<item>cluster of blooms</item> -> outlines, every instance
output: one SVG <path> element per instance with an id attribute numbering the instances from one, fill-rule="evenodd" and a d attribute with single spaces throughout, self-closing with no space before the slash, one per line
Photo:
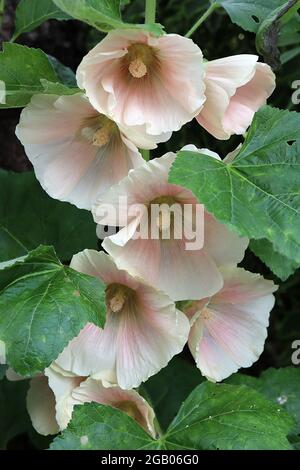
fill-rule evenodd
<path id="1" fill-rule="evenodd" d="M 150 434 L 154 435 L 153 410 L 134 389 L 166 365 L 187 343 L 202 374 L 212 381 L 221 381 L 242 367 L 249 367 L 262 353 L 276 288 L 272 282 L 236 266 L 243 258 L 248 242 L 217 221 L 212 215 L 204 210 L 203 221 L 204 241 L 200 247 L 191 251 L 185 249 L 185 239 L 159 237 L 155 239 L 135 237 L 143 218 L 149 218 L 149 212 L 135 217 L 130 210 L 133 205 L 142 204 L 148 208 L 156 202 L 190 204 L 196 209 L 198 201 L 191 192 L 182 187 L 168 183 L 168 173 L 176 155 L 172 153 L 146 163 L 137 148 L 152 149 L 194 118 L 217 139 L 227 139 L 233 134 L 243 134 L 251 123 L 254 114 L 275 89 L 275 78 L 269 66 L 258 62 L 258 57 L 253 55 L 239 55 L 209 62 L 204 61 L 201 50 L 192 40 L 173 34 L 166 34 L 157 38 L 146 32 L 131 30 L 110 32 L 105 39 L 87 54 L 77 70 L 77 84 L 84 92 L 66 96 L 35 95 L 22 113 L 17 132 L 42 186 L 52 197 L 92 211 L 95 221 L 101 224 L 103 208 L 109 204 L 117 210 L 118 220 L 110 219 L 105 224 L 121 227 L 119 232 L 104 238 L 103 247 L 107 253 L 86 250 L 74 256 L 70 265 L 76 270 L 99 278 L 106 286 L 106 323 L 103 329 L 89 323 L 41 376 L 32 379 L 28 397 L 28 408 L 34 425 L 41 434 L 53 433 L 65 428 L 71 418 L 74 405 L 91 401 L 112 405 L 126 412 L 140 423 Z M 175 301 L 187 301 L 182 312 L 176 308 Z M 215 153 L 203 148 L 200 152 L 219 159 Z M 157 222 L 161 234 L 165 228 L 160 218 Z M 187 149 L 198 151 L 189 145 Z"/>

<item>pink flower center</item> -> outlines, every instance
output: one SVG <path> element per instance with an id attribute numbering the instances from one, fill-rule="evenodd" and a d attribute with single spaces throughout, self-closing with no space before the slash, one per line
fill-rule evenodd
<path id="1" fill-rule="evenodd" d="M 112 284 L 107 287 L 106 292 L 106 301 L 107 307 L 111 312 L 116 313 L 121 313 L 127 302 L 131 300 L 133 295 L 134 291 L 126 286 L 118 284 Z"/>
<path id="2" fill-rule="evenodd" d="M 154 49 L 145 44 L 133 44 L 128 48 L 128 52 L 124 59 L 125 61 L 125 65 L 128 69 L 131 76 L 138 79 L 142 78 L 147 75 L 150 67 L 155 59 L 155 53 Z"/>
<path id="3" fill-rule="evenodd" d="M 99 114 L 99 115 L 87 118 L 83 122 L 79 132 L 80 136 L 89 141 L 95 146 L 100 148 L 110 143 L 112 139 L 119 138 L 119 131 L 117 125 L 110 119 L 103 115 Z"/>

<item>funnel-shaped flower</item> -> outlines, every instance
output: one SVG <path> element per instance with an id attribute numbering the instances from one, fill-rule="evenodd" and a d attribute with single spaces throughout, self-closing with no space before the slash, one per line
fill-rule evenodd
<path id="1" fill-rule="evenodd" d="M 238 55 L 215 60 L 205 63 L 205 69 L 206 101 L 204 106 L 197 118 L 199 124 L 215 137 L 222 140 L 229 139 L 231 135 L 235 134 L 239 135 L 245 133 L 252 121 L 255 113 L 262 105 L 266 104 L 266 100 L 273 92 L 275 88 L 275 76 L 269 65 L 257 62 L 258 56 L 245 54 L 246 55 Z"/>
<path id="2" fill-rule="evenodd" d="M 147 285 L 142 281 L 129 275 L 126 271 L 119 270 L 113 261 L 108 255 L 91 250 L 86 250 L 72 257 L 71 268 L 86 274 L 99 277 L 106 285 L 106 300 L 107 310 L 105 326 L 103 330 L 91 324 L 87 325 L 62 353 L 56 363 L 63 369 L 74 373 L 80 376 L 90 375 L 110 383 L 117 383 L 122 389 L 130 389 L 138 386 L 149 377 L 165 367 L 171 358 L 182 350 L 187 340 L 189 332 L 189 323 L 185 315 L 176 309 L 175 305 L 165 293 Z"/>
<path id="3" fill-rule="evenodd" d="M 137 133 L 156 135 L 167 133 L 164 140 L 168 138 L 169 132 L 179 130 L 183 124 L 189 121 L 199 113 L 205 100 L 204 91 L 204 73 L 202 52 L 193 41 L 175 34 L 166 34 L 160 37 L 154 37 L 147 32 L 134 30 L 113 30 L 104 39 L 85 56 L 77 71 L 77 80 L 80 87 L 85 90 L 93 106 L 100 112 L 105 114 L 115 121 L 123 125 L 135 127 Z"/>
<path id="4" fill-rule="evenodd" d="M 229 231 L 226 227 L 215 220 L 213 216 L 205 212 L 192 193 L 182 187 L 168 183 L 168 173 L 176 155 L 169 153 L 160 158 L 153 160 L 136 170 L 132 170 L 119 184 L 112 187 L 106 194 L 99 198 L 93 207 L 94 220 L 100 224 L 124 227 L 117 234 L 106 238 L 102 245 L 114 259 L 119 268 L 128 270 L 131 274 L 141 277 L 152 285 L 163 290 L 174 300 L 198 299 L 212 295 L 221 289 L 223 281 L 217 267 L 226 264 L 236 264 L 242 260 L 248 241 Z M 165 213 L 161 214 L 152 209 L 158 206 L 164 207 Z M 194 243 L 188 246 L 195 233 Z"/>
<path id="5" fill-rule="evenodd" d="M 219 292 L 210 298 L 192 302 L 186 307 L 185 311 L 191 322 L 191 330 L 189 340 L 189 347 L 202 374 L 212 381 L 221 381 L 237 371 L 240 367 L 250 367 L 259 357 L 263 350 L 269 322 L 269 314 L 274 305 L 274 298 L 272 294 L 277 288 L 272 281 L 266 280 L 260 275 L 248 272 L 241 268 L 231 267 L 221 268 L 225 286 Z"/>
<path id="6" fill-rule="evenodd" d="M 143 159 L 135 146 L 116 124 L 105 116 L 98 113 L 90 104 L 87 98 L 82 93 L 69 96 L 43 95 L 35 95 L 22 113 L 16 133 L 25 148 L 26 153 L 33 165 L 36 175 L 43 187 L 53 198 L 70 202 L 81 208 L 89 209 L 97 196 L 127 175 L 128 171 L 139 166 L 143 163 Z M 151 140 L 144 142 L 144 147 L 151 146 Z"/>
<path id="7" fill-rule="evenodd" d="M 66 428 L 72 417 L 74 406 L 90 402 L 93 402 L 111 406 L 119 409 L 127 414 L 137 421 L 148 433 L 154 436 L 154 414 L 153 410 L 147 402 L 134 390 L 126 391 L 121 389 L 117 386 L 105 387 L 101 381 L 89 378 L 77 376 L 60 368 L 54 363 L 45 371 L 45 375 L 31 379 L 30 386 L 27 397 L 27 408 L 33 425 L 37 432 L 43 435 L 55 434 Z"/>

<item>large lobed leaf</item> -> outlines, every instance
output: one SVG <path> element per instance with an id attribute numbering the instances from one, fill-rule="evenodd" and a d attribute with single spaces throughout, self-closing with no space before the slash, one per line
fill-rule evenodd
<path id="1" fill-rule="evenodd" d="M 43 92 L 43 87 L 40 80 L 45 79 L 51 82 L 57 82 L 58 78 L 53 68 L 46 55 L 41 50 L 15 44 L 3 43 L 3 52 L 0 53 L 0 81 L 5 83 L 6 97 L 5 104 L 0 104 L 0 108 L 4 108 L 23 107 L 29 102 L 33 94 Z"/>
<path id="2" fill-rule="evenodd" d="M 300 369 L 295 367 L 288 367 L 279 369 L 271 368 L 265 371 L 263 371 L 259 378 L 249 376 L 241 374 L 234 374 L 227 382 L 231 384 L 235 384 L 239 385 L 243 384 L 256 390 L 284 410 L 290 414 L 295 420 L 297 426 L 293 430 L 295 433 L 300 435 L 300 403 L 299 399 L 300 381 Z"/>
<path id="3" fill-rule="evenodd" d="M 244 143 L 237 156 L 231 161 L 219 161 L 206 155 L 185 151 L 180 151 L 170 173 L 170 182 L 189 188 L 195 195 L 217 219 L 227 224 L 241 234 L 257 240 L 264 239 L 271 243 L 275 252 L 293 261 L 294 266 L 300 266 L 300 164 L 299 160 L 300 146 L 300 113 L 285 111 L 265 106 L 256 115 Z M 266 264 L 273 268 L 271 256 Z M 280 276 L 279 269 L 274 268 Z M 286 270 L 292 270 L 291 265 Z M 259 248 L 258 255 L 262 254 Z"/>
<path id="4" fill-rule="evenodd" d="M 59 261 L 53 248 L 41 246 L 24 257 L 0 264 L 0 339 L 5 342 L 7 363 L 20 375 L 33 375 L 44 370 L 59 354 L 72 338 L 76 337 L 87 322 L 91 322 L 103 328 L 105 321 L 105 302 L 104 298 L 105 286 L 96 278 L 81 274 L 68 267 L 63 266 Z"/>
<path id="5" fill-rule="evenodd" d="M 41 244 L 54 246 L 60 258 L 65 261 L 71 260 L 72 255 L 86 248 L 97 249 L 97 239 L 95 231 L 95 226 L 90 213 L 84 210 L 80 210 L 70 204 L 57 201 L 49 197 L 41 187 L 32 172 L 28 172 L 19 174 L 0 170 L 0 243 L 1 247 L 0 256 L 0 262 L 19 257 Z"/>
<path id="6" fill-rule="evenodd" d="M 99 30 L 106 32 L 114 28 L 123 29 L 143 29 L 148 31 L 155 35 L 159 35 L 163 34 L 163 29 L 161 25 L 157 24 L 150 24 L 140 25 L 124 23 L 121 18 L 120 11 L 120 0 L 71 0 L 73 1 L 65 0 L 53 0 L 54 2 L 59 8 L 72 17 L 85 22 Z"/>
<path id="7" fill-rule="evenodd" d="M 287 0 L 214 0 L 215 3 L 223 7 L 231 18 L 232 22 L 237 24 L 245 30 L 256 33 L 264 21 L 273 14 L 274 11 L 289 1 Z"/>
<path id="8" fill-rule="evenodd" d="M 51 446 L 53 450 L 73 449 L 116 450 L 141 449 L 189 450 L 240 449 L 292 449 L 286 437 L 293 426 L 294 422 L 290 416 L 256 392 L 244 386 L 218 385 L 207 382 L 198 386 L 189 396 L 183 404 L 175 418 L 164 435 L 157 440 L 153 439 L 136 423 L 132 419 L 122 412 L 109 407 L 94 403 L 76 407 L 72 420 L 68 428 L 60 436 L 56 438 Z"/>
<path id="9" fill-rule="evenodd" d="M 16 10 L 15 30 L 14 34 L 13 39 L 14 40 L 19 36 L 24 33 L 31 31 L 36 28 L 41 24 L 46 21 L 50 19 L 65 20 L 70 19 L 70 16 L 57 7 L 52 0 L 21 0 L 18 4 Z"/>

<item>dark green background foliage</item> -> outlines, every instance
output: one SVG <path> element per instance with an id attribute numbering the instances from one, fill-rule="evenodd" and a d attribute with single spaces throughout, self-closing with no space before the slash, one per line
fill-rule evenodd
<path id="1" fill-rule="evenodd" d="M 211 448 L 263 448 L 288 449 L 300 445 L 299 368 L 291 367 L 292 342 L 300 337 L 300 270 L 289 276 L 300 263 L 292 258 L 293 244 L 286 253 L 283 249 L 269 257 L 267 264 L 286 282 L 281 282 L 253 252 L 260 256 L 274 249 L 268 238 L 251 242 L 252 250 L 247 251 L 243 266 L 251 271 L 260 273 L 280 284 L 276 299 L 264 353 L 255 365 L 227 380 L 225 385 L 205 384 L 186 347 L 180 358 L 174 358 L 167 367 L 141 387 L 140 391 L 152 404 L 158 416 L 163 435 L 159 441 L 153 441 L 129 418 L 122 413 L 100 405 L 89 405 L 76 409 L 71 425 L 52 445 L 54 449 L 79 447 L 79 436 L 89 435 L 89 448 L 98 448 L 101 441 L 103 447 L 129 448 L 134 445 L 150 449 Z M 95 228 L 89 214 L 70 205 L 51 200 L 42 190 L 33 175 L 31 166 L 14 134 L 21 109 L 1 109 L 0 115 L 0 262 L 25 255 L 40 245 L 53 245 L 61 261 L 67 265 L 73 254 L 84 248 L 96 248 Z M 300 105 L 292 105 L 292 82 L 300 79 L 300 17 L 294 9 L 282 22 L 279 30 L 277 22 L 287 1 L 281 0 L 261 0 L 259 9 L 249 11 L 250 0 L 215 0 L 224 7 L 217 10 L 192 37 L 208 60 L 236 54 L 261 52 L 265 59 L 277 67 L 277 87 L 268 104 L 284 110 L 300 111 Z M 0 42 L 9 41 L 14 35 L 18 44 L 41 49 L 50 57 L 51 65 L 43 53 L 37 53 L 43 66 L 43 83 L 37 83 L 41 90 L 54 90 L 64 85 L 50 85 L 49 80 L 75 87 L 73 74 L 85 53 L 100 40 L 111 26 L 107 17 L 88 16 L 85 23 L 69 19 L 68 12 L 60 12 L 54 4 L 43 10 L 40 1 L 32 0 L 36 12 L 40 12 L 40 22 L 29 24 L 19 18 L 15 30 L 15 11 L 19 0 L 0 1 Z M 4 378 L 4 367 L 0 365 L 0 448 L 47 448 L 51 439 L 40 438 L 32 429 L 25 407 L 25 399 L 28 381 L 9 382 Z M 157 21 L 163 25 L 168 33 L 185 34 L 207 8 L 209 0 L 159 0 Z M 242 141 L 242 137 L 233 137 L 228 141 L 217 141 L 194 121 L 172 136 L 171 140 L 153 152 L 153 156 L 159 156 L 170 150 L 175 151 L 190 143 L 216 151 L 223 157 Z M 299 117 L 282 117 L 285 128 L 291 131 L 282 142 L 286 153 L 294 163 L 299 154 L 299 143 L 289 147 L 290 140 L 299 139 Z M 144 0 L 123 1 L 122 19 L 128 23 L 144 23 Z M 83 297 L 81 301 L 84 309 L 84 295 L 86 288 L 91 294 L 88 318 L 92 320 L 98 300 L 96 293 L 98 286 L 93 287 L 89 278 L 78 280 Z M 69 294 L 61 286 L 60 278 L 74 276 L 68 269 L 59 264 L 51 267 L 50 276 L 57 276 L 57 288 L 61 299 Z M 1 271 L 2 285 L 9 300 L 10 291 L 7 276 L 19 269 L 29 269 L 25 263 Z M 16 337 L 3 323 L 9 349 L 14 347 L 14 339 L 22 353 L 22 335 Z M 230 434 L 224 410 L 230 412 L 237 428 L 243 423 L 243 433 Z M 51 360 L 45 347 L 40 358 L 41 364 L 34 364 L 31 370 L 39 370 Z M 268 107 L 258 116 L 254 127 L 257 132 L 268 119 Z M 127 443 L 121 435 L 129 427 L 136 442 Z M 60 350 L 64 342 L 50 335 L 48 341 Z M 81 326 L 75 311 L 72 318 L 72 329 L 76 332 Z M 235 171 L 236 191 L 240 190 L 238 177 L 239 161 L 230 170 Z M 234 3 L 239 3 L 244 13 L 237 20 L 234 9 Z M 48 282 L 49 272 L 43 273 L 44 264 L 37 281 Z M 109 444 L 102 433 L 109 420 L 110 425 Z M 290 168 L 286 181 L 288 187 L 293 181 L 294 169 Z M 186 427 L 192 425 L 196 431 L 192 434 L 179 427 L 182 421 Z M 31 371 L 15 359 L 21 372 L 25 375 Z M 117 11 L 112 8 L 113 22 L 121 23 Z M 255 228 L 247 226 L 247 217 L 244 213 L 245 230 L 254 232 Z M 35 254 L 44 256 L 49 248 L 41 248 Z M 193 421 L 186 417 L 194 407 Z M 279 158 L 284 154 L 274 147 L 274 152 Z M 159 27 L 149 26 L 152 31 L 159 33 Z M 53 56 L 69 68 L 62 68 Z M 276 427 L 276 432 L 269 434 L 270 426 Z M 10 300 L 8 307 L 13 310 L 16 306 Z M 21 320 L 26 322 L 26 313 L 21 313 Z M 264 221 L 257 225 L 257 230 L 263 228 Z M 66 0 L 57 0 L 57 4 L 64 4 Z M 179 157 L 177 171 L 181 175 Z M 209 404 L 202 405 L 209 395 Z M 23 104 L 30 98 L 22 96 Z M 252 137 L 250 132 L 247 138 L 250 143 Z M 193 186 L 192 179 L 185 184 Z M 213 166 L 223 163 L 209 162 Z M 43 328 L 37 321 L 36 328 Z M 231 401 L 239 403 L 235 408 Z M 91 21 L 98 30 L 90 26 Z M 70 298 L 70 309 L 74 299 Z M 197 170 L 203 171 L 201 164 Z"/>

